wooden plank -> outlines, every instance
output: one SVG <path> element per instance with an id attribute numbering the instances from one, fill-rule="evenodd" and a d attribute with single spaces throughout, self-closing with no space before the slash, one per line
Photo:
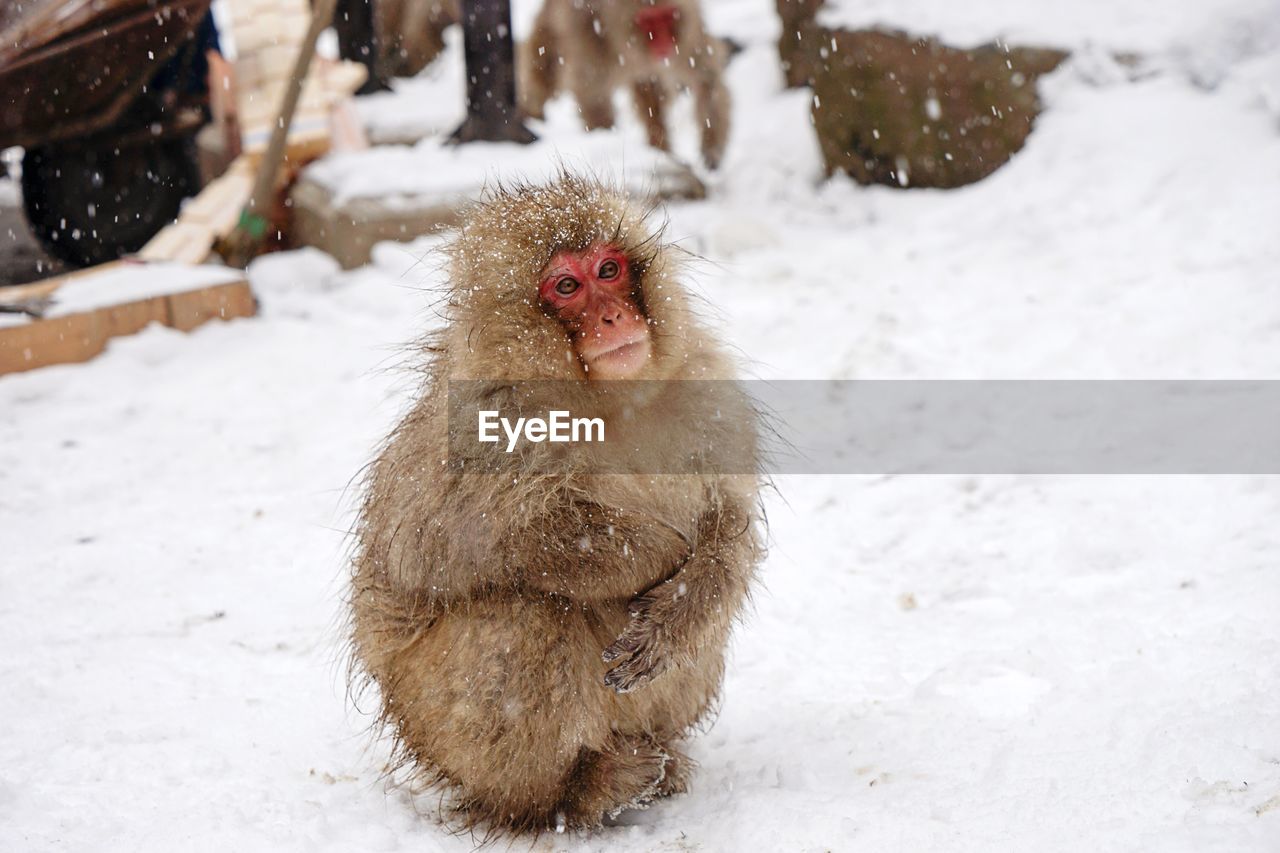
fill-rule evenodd
<path id="1" fill-rule="evenodd" d="M 184 218 L 165 227 L 152 238 L 138 253 L 137 258 L 147 262 L 170 261 L 197 265 L 206 260 L 212 251 L 216 236 L 213 228 L 202 222 L 187 222 Z"/>
<path id="2" fill-rule="evenodd" d="M 257 302 L 247 282 L 241 281 L 174 294 L 167 297 L 168 319 L 166 324 L 181 331 L 188 332 L 213 319 L 229 320 L 234 318 L 255 316 L 257 312 Z"/>
<path id="3" fill-rule="evenodd" d="M 31 283 L 0 288 L 0 304 L 13 305 L 41 299 L 49 296 L 62 285 L 79 278 L 93 275 L 129 263 L 125 261 L 113 261 L 104 264 L 72 271 Z"/>
<path id="4" fill-rule="evenodd" d="M 209 226 L 218 237 L 228 234 L 238 222 L 240 212 L 252 189 L 252 175 L 238 172 L 225 174 L 212 182 L 193 199 L 187 202 L 182 211 L 179 221 L 199 223 Z"/>
<path id="5" fill-rule="evenodd" d="M 14 306 L 38 302 L 48 297 L 58 288 L 58 283 L 47 280 L 37 282 L 0 288 L 0 305 Z"/>
<path id="6" fill-rule="evenodd" d="M 0 329 L 0 375 L 28 370 L 48 365 L 84 361 L 94 357 L 105 349 L 106 338 L 96 317 L 90 312 Z"/>
<path id="7" fill-rule="evenodd" d="M 254 316 L 258 305 L 246 281 L 239 281 L 105 307 L 90 311 L 0 329 L 0 375 L 29 370 L 44 366 L 88 361 L 103 352 L 111 338 L 135 333 L 155 322 L 187 332 L 210 320 Z"/>
<path id="8" fill-rule="evenodd" d="M 178 221 L 162 229 L 138 252 L 138 257 L 146 261 L 169 260 L 197 264 L 207 259 L 218 239 L 230 234 L 239 220 L 240 213 L 251 191 L 253 178 L 252 158 L 242 155 L 234 160 L 223 175 L 213 181 L 183 206 Z"/>

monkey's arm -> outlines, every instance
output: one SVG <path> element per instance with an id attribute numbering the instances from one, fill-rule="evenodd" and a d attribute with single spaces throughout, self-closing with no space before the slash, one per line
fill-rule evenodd
<path id="1" fill-rule="evenodd" d="M 703 650 L 723 648 L 732 622 L 745 603 L 759 550 L 749 507 L 741 500 L 733 500 L 707 513 L 701 522 L 694 552 L 674 575 L 630 602 L 631 621 L 616 641 L 603 651 L 604 661 L 617 664 L 606 674 L 605 683 L 622 694 L 643 686 L 673 666 L 691 665 Z"/>
<path id="2" fill-rule="evenodd" d="M 691 551 L 691 534 L 660 523 L 648 515 L 607 506 L 561 493 L 548 509 L 508 535 L 503 549 L 520 557 L 519 583 L 532 590 L 552 593 L 578 601 L 627 600 L 653 583 L 653 579 L 667 576 L 680 556 Z M 518 547 L 521 542 L 539 542 L 536 549 Z"/>

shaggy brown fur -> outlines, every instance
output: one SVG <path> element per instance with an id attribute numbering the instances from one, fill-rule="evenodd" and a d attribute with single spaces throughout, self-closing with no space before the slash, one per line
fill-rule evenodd
<path id="1" fill-rule="evenodd" d="M 375 0 L 373 7 L 376 42 L 378 75 L 385 80 L 416 75 L 436 58 L 445 48 L 444 30 L 461 21 L 459 0 Z"/>
<path id="2" fill-rule="evenodd" d="M 730 130 L 730 97 L 721 76 L 729 54 L 725 43 L 705 32 L 698 2 L 689 0 L 546 0 L 535 22 L 535 28 L 519 52 L 521 106 L 530 117 L 542 118 L 546 102 L 563 88 L 574 94 L 587 129 L 612 127 L 614 123 L 613 92 L 625 86 L 631 87 L 634 104 L 653 147 L 669 150 L 665 111 L 678 89 L 689 89 L 694 96 L 703 158 L 710 169 L 719 166 Z M 669 6 L 676 11 L 675 29 L 676 51 L 665 59 L 654 55 L 649 34 L 636 24 L 637 12 Z"/>
<path id="3" fill-rule="evenodd" d="M 681 391 L 687 379 L 727 378 L 731 365 L 691 312 L 672 255 L 627 198 L 592 181 L 564 175 L 550 185 L 495 191 L 469 213 L 451 245 L 448 323 L 425 344 L 430 355 L 421 398 L 394 432 L 371 470 L 359 528 L 352 594 L 355 663 L 379 687 L 383 720 L 396 735 L 399 756 L 421 782 L 446 782 L 464 824 L 499 832 L 598 827 L 605 817 L 686 789 L 692 764 L 676 743 L 708 713 L 720 686 L 730 625 L 743 607 L 759 553 L 755 476 L 595 474 L 548 444 L 522 444 L 515 453 L 493 452 L 484 466 L 458 465 L 449 448 L 450 379 L 454 394 L 495 409 L 512 404 L 511 380 L 559 379 L 557 400 L 538 400 L 537 384 L 520 405 L 590 410 L 660 452 L 713 419 L 714 400 Z M 654 347 L 641 392 L 610 396 L 600 389 L 615 383 L 588 380 L 564 326 L 539 305 L 536 282 L 553 254 L 605 242 L 623 249 L 632 266 L 637 303 L 645 307 Z M 736 427 L 755 437 L 749 417 Z"/>

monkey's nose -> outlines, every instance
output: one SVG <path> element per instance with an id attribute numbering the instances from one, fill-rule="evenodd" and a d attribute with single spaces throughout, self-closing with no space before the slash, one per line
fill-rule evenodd
<path id="1" fill-rule="evenodd" d="M 616 309 L 613 311 L 605 312 L 602 316 L 602 322 L 608 325 L 612 325 L 617 321 L 622 320 L 622 313 L 621 309 Z"/>

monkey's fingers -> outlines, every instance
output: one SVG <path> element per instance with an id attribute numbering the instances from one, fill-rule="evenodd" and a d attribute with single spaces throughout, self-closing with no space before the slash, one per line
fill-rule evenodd
<path id="1" fill-rule="evenodd" d="M 604 683 L 620 694 L 628 693 L 646 685 L 667 669 L 661 656 L 656 654 L 651 647 L 646 646 L 638 650 L 629 659 L 610 670 L 604 677 Z"/>
<path id="2" fill-rule="evenodd" d="M 644 594 L 637 596 L 630 601 L 628 605 L 629 615 L 633 621 L 633 625 L 638 621 L 647 619 L 656 601 L 653 590 Z"/>
<path id="3" fill-rule="evenodd" d="M 612 663 L 624 657 L 630 657 L 638 651 L 643 641 L 642 632 L 639 628 L 638 620 L 633 620 L 618 638 L 603 651 L 602 656 L 603 662 Z"/>
<path id="4" fill-rule="evenodd" d="M 619 693 L 626 693 L 643 686 L 666 670 L 666 655 L 662 654 L 658 627 L 652 620 L 643 615 L 631 621 L 617 640 L 604 650 L 601 658 L 607 663 L 619 662 L 605 675 L 604 683 Z"/>

